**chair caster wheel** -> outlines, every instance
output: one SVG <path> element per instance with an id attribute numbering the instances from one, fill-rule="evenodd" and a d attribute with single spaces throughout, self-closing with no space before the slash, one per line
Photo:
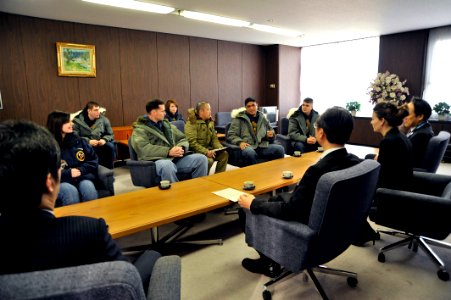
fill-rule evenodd
<path id="1" fill-rule="evenodd" d="M 385 261 L 385 254 L 383 253 L 379 253 L 378 257 L 378 261 L 382 263 L 386 262 Z"/>
<path id="2" fill-rule="evenodd" d="M 440 279 L 444 281 L 448 281 L 449 279 L 449 273 L 445 270 L 439 269 L 441 270 L 437 271 L 437 275 L 439 278 Z"/>
<path id="3" fill-rule="evenodd" d="M 264 290 L 262 294 L 264 300 L 271 300 L 272 296 L 270 291 L 268 290 Z"/>
<path id="4" fill-rule="evenodd" d="M 358 282 L 358 279 L 354 277 L 347 277 L 347 282 L 349 286 L 353 288 L 357 286 Z"/>

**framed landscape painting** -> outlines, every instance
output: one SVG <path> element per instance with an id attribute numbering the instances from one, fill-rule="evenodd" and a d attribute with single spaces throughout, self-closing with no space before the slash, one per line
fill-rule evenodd
<path id="1" fill-rule="evenodd" d="M 88 45 L 68 43 L 56 42 L 57 51 L 58 73 L 59 76 L 89 77 L 96 77 L 95 47 L 94 45 Z"/>

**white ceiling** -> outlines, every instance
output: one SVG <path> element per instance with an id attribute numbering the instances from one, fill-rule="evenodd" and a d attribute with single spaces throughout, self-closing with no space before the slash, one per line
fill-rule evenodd
<path id="1" fill-rule="evenodd" d="M 287 0 L 149 0 L 148 2 L 217 15 L 262 24 L 285 28 L 302 32 L 304 36 L 291 38 L 244 28 L 237 28 L 191 20 L 174 14 L 161 15 L 98 5 L 76 0 L 0 0 L 0 11 L 30 16 L 83 23 L 169 33 L 262 45 L 279 44 L 294 46 L 303 46 L 368 37 L 407 31 L 451 25 L 451 0 Z"/>

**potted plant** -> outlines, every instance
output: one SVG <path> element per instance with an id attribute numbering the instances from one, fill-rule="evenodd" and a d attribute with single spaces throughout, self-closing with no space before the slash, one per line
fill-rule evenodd
<path id="1" fill-rule="evenodd" d="M 358 111 L 360 111 L 360 103 L 356 101 L 352 101 L 347 103 L 346 104 L 346 109 L 351 112 L 351 113 L 354 117 L 356 113 Z"/>
<path id="2" fill-rule="evenodd" d="M 433 109 L 438 115 L 438 119 L 441 120 L 445 120 L 447 114 L 449 114 L 450 110 L 450 105 L 449 105 L 445 102 L 440 102 L 436 104 L 435 104 L 433 108 Z"/>

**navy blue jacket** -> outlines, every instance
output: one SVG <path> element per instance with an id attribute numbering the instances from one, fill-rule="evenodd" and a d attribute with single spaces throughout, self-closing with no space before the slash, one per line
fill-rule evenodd
<path id="1" fill-rule="evenodd" d="M 62 170 L 61 182 L 75 183 L 81 180 L 88 179 L 93 181 L 97 178 L 98 162 L 98 158 L 94 150 L 91 145 L 89 145 L 87 141 L 73 134 L 67 134 L 64 139 L 61 148 L 61 159 L 65 161 L 68 166 Z M 71 168 L 78 168 L 81 172 L 81 176 L 74 178 L 71 177 Z"/>

